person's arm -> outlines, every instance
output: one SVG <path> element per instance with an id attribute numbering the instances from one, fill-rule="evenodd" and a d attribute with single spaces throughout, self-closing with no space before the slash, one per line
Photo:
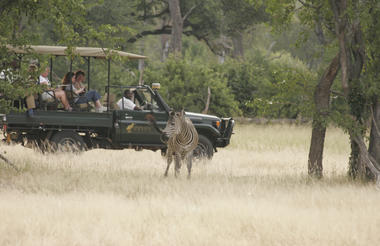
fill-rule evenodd
<path id="1" fill-rule="evenodd" d="M 136 110 L 141 111 L 142 109 L 136 105 L 135 104 L 134 110 Z"/>
<path id="2" fill-rule="evenodd" d="M 40 83 L 38 84 L 42 85 L 45 90 L 53 90 L 50 86 L 50 84 L 46 81 L 40 81 Z"/>
<path id="3" fill-rule="evenodd" d="M 116 104 L 118 107 L 118 108 L 122 110 L 123 109 L 122 100 L 124 99 L 120 99 Z"/>
<path id="4" fill-rule="evenodd" d="M 85 87 L 81 86 L 81 84 L 77 85 L 79 84 L 73 84 L 72 89 L 73 87 L 73 92 L 78 95 L 83 92 L 85 91 Z M 78 86 L 79 88 L 76 87 Z"/>

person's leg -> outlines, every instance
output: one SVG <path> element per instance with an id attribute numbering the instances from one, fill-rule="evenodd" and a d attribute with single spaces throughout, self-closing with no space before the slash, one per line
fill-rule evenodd
<path id="1" fill-rule="evenodd" d="M 100 100 L 96 100 L 95 103 L 96 108 L 98 108 L 102 107 Z"/>
<path id="2" fill-rule="evenodd" d="M 89 101 L 93 101 L 95 105 L 96 109 L 97 108 L 103 107 L 102 106 L 100 102 L 100 99 L 101 97 L 98 92 L 94 90 L 91 90 L 86 93 L 86 97 L 87 97 Z"/>
<path id="3" fill-rule="evenodd" d="M 55 97 L 59 99 L 62 103 L 63 104 L 65 109 L 67 110 L 71 110 L 71 108 L 69 104 L 68 100 L 64 91 L 60 89 L 57 89 L 53 92 L 55 93 Z"/>
<path id="4" fill-rule="evenodd" d="M 36 107 L 35 104 L 35 100 L 33 95 L 28 95 L 26 98 L 26 103 L 28 111 L 30 109 L 34 109 Z"/>
<path id="5" fill-rule="evenodd" d="M 34 116 L 34 111 L 32 110 L 36 107 L 35 104 L 35 100 L 33 95 L 28 95 L 25 100 L 26 100 L 27 110 L 27 116 L 32 117 Z"/>

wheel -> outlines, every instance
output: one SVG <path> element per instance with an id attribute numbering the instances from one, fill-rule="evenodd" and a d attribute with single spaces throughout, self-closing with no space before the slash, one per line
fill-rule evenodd
<path id="1" fill-rule="evenodd" d="M 87 149 L 87 147 L 82 137 L 80 136 L 75 132 L 69 131 L 63 131 L 55 133 L 51 139 L 52 150 L 54 151 L 69 152 L 79 152 L 83 151 Z"/>
<path id="2" fill-rule="evenodd" d="M 214 151 L 213 150 L 213 146 L 210 140 L 206 137 L 202 135 L 199 135 L 198 145 L 197 146 L 193 153 L 193 158 L 197 160 L 205 159 L 206 158 L 210 160 L 212 159 Z"/>

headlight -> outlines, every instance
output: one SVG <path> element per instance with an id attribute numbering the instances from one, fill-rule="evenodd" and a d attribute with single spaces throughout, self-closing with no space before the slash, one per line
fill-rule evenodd
<path id="1" fill-rule="evenodd" d="M 218 129 L 220 128 L 221 122 L 220 120 L 216 121 L 213 121 L 213 126 Z"/>

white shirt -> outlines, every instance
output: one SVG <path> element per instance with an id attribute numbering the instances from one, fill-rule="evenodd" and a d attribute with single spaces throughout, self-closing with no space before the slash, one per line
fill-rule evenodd
<path id="1" fill-rule="evenodd" d="M 136 105 L 129 99 L 125 97 L 121 98 L 117 103 L 117 104 L 119 108 L 119 109 L 123 110 L 125 109 L 130 110 L 134 110 L 134 109 Z M 123 104 L 124 101 L 124 106 Z"/>
<path id="2" fill-rule="evenodd" d="M 44 84 L 48 86 L 50 86 L 51 85 L 49 79 L 47 77 L 43 77 L 41 74 L 39 77 L 39 82 L 40 84 Z"/>

